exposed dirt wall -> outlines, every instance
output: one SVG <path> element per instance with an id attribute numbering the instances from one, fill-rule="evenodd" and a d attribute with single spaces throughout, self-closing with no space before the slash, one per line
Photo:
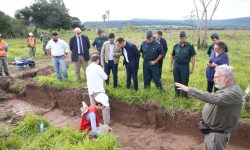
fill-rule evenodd
<path id="1" fill-rule="evenodd" d="M 61 89 L 51 88 L 43 86 L 42 87 L 38 86 L 35 84 L 27 84 L 26 89 L 22 98 L 27 101 L 34 105 L 39 106 L 45 108 L 58 108 L 66 113 L 67 113 L 73 116 L 79 114 L 80 114 L 80 110 L 82 98 L 83 97 L 87 103 L 88 99 L 88 95 L 84 95 L 82 96 L 82 93 L 86 93 L 86 90 L 82 89 Z"/>
<path id="2" fill-rule="evenodd" d="M 189 135 L 193 137 L 197 137 L 198 140 L 203 140 L 203 136 L 196 127 L 196 123 L 201 119 L 201 112 L 192 112 L 185 110 L 170 110 L 166 111 L 161 109 L 155 104 L 151 103 L 144 105 L 140 105 L 130 104 L 120 101 L 111 101 L 111 119 L 121 124 L 126 126 L 135 128 L 154 129 L 158 131 L 165 132 L 172 132 L 176 134 L 184 134 Z M 59 89 L 44 87 L 40 87 L 35 84 L 29 84 L 26 89 L 24 93 L 23 99 L 34 105 L 39 106 L 45 108 L 57 108 L 63 111 L 67 114 L 71 116 L 80 115 L 80 110 L 82 98 L 89 105 L 89 100 L 88 95 L 86 89 Z M 250 122 L 240 122 L 238 127 L 236 131 L 232 133 L 232 137 L 229 142 L 234 145 L 238 145 L 246 147 L 250 147 L 250 130 Z"/>

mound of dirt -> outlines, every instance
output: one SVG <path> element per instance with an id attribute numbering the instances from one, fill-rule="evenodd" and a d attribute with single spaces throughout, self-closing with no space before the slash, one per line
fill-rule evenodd
<path id="1" fill-rule="evenodd" d="M 37 76 L 38 75 L 42 75 L 44 76 L 49 75 L 54 71 L 52 66 L 45 66 L 41 67 L 25 71 L 24 70 L 22 74 L 18 74 L 17 77 L 17 78 L 24 79 L 29 78 L 33 78 Z"/>
<path id="2" fill-rule="evenodd" d="M 7 91 L 9 88 L 10 82 L 6 79 L 9 77 L 0 77 L 0 89 L 5 90 L 3 91 Z"/>

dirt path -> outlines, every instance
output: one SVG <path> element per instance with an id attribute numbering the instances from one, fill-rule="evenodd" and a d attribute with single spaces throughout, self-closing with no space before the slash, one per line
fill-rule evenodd
<path id="1" fill-rule="evenodd" d="M 126 150 L 170 150 L 203 150 L 203 144 L 202 142 L 203 138 L 199 137 L 194 137 L 193 135 L 185 134 L 181 134 L 177 132 L 167 132 L 164 130 L 145 127 L 135 127 L 127 126 L 113 120 L 112 119 L 112 124 L 113 132 L 118 139 L 120 144 L 121 149 Z M 26 113 L 31 113 L 42 114 L 49 122 L 58 127 L 64 127 L 68 126 L 70 127 L 77 128 L 79 124 L 80 117 L 78 116 L 71 117 L 64 113 L 62 110 L 56 109 L 51 110 L 32 105 L 25 101 L 16 99 L 8 100 L 9 101 L 0 102 L 0 107 L 2 112 L 7 113 L 12 113 L 18 116 L 22 116 Z M 230 143 L 226 150 L 250 150 L 243 145 L 237 145 Z"/>

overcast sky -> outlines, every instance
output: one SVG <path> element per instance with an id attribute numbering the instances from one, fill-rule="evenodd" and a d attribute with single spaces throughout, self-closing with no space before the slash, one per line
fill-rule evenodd
<path id="1" fill-rule="evenodd" d="M 124 1 L 116 0 L 64 0 L 66 6 L 69 10 L 70 15 L 78 17 L 82 21 L 102 21 L 101 15 L 105 13 L 106 9 L 110 11 L 110 20 L 129 20 L 134 18 L 153 19 L 171 19 L 177 20 L 182 19 L 186 16 L 194 9 L 193 0 L 122 0 Z M 227 19 L 232 18 L 245 17 L 250 16 L 250 0 L 221 0 L 219 7 L 214 16 L 214 19 Z M 0 0 L 0 10 L 13 17 L 16 10 L 32 4 L 35 0 Z"/>

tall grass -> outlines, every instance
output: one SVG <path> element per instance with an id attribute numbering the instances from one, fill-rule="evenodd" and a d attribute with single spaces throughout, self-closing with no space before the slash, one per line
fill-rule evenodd
<path id="1" fill-rule="evenodd" d="M 111 134 L 103 134 L 95 140 L 90 140 L 86 134 L 71 128 L 57 128 L 50 125 L 48 123 L 45 119 L 39 116 L 35 115 L 27 115 L 25 119 L 12 129 L 10 136 L 6 137 L 1 137 L 0 142 L 0 149 L 5 150 L 9 149 L 14 150 L 81 150 L 87 150 L 91 149 L 95 150 L 97 149 L 108 150 L 112 150 L 117 149 L 118 146 L 116 138 Z M 44 132 L 40 132 L 39 125 L 42 120 L 46 127 Z"/>

